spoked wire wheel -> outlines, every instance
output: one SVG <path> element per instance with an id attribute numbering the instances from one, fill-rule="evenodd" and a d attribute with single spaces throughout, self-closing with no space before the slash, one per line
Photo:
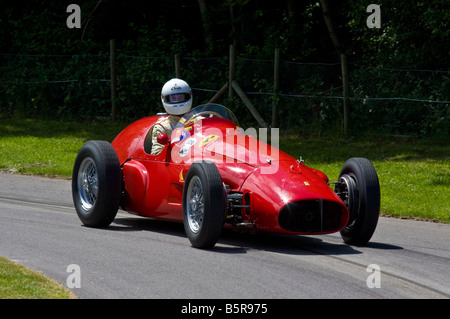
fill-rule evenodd
<path id="1" fill-rule="evenodd" d="M 194 176 L 191 180 L 188 187 L 186 200 L 188 205 L 186 206 L 187 212 L 187 222 L 191 231 L 195 234 L 199 232 L 203 224 L 205 203 L 204 202 L 203 186 L 201 181 L 198 176 Z"/>
<path id="2" fill-rule="evenodd" d="M 86 157 L 81 163 L 79 171 L 78 170 L 77 184 L 79 191 L 78 193 L 82 208 L 86 211 L 90 211 L 95 204 L 98 194 L 98 178 L 97 169 L 95 164 L 92 158 Z"/>
<path id="3" fill-rule="evenodd" d="M 187 174 L 183 191 L 183 221 L 185 232 L 193 247 L 200 248 L 210 248 L 215 245 L 220 236 L 225 218 L 226 206 L 226 195 L 220 174 L 215 164 L 209 161 L 197 161 L 192 164 Z"/>
<path id="4" fill-rule="evenodd" d="M 87 141 L 79 151 L 75 160 L 72 175 L 72 196 L 76 212 L 79 218 L 85 226 L 92 227 L 101 227 L 108 226 L 114 219 L 118 211 L 122 185 L 122 173 L 118 157 L 114 149 L 111 144 L 105 141 Z"/>

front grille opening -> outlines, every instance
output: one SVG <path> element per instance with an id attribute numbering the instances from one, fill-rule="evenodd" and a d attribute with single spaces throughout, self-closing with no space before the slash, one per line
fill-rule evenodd
<path id="1" fill-rule="evenodd" d="M 297 232 L 328 232 L 340 230 L 343 211 L 340 204 L 336 202 L 319 199 L 316 200 L 305 200 L 292 202 L 284 206 L 281 210 L 279 216 L 279 225 L 284 229 Z"/>

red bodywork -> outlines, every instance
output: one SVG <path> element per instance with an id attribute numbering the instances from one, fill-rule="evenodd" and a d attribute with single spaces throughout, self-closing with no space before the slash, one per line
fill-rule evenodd
<path id="1" fill-rule="evenodd" d="M 200 160 L 209 160 L 215 163 L 220 173 L 228 198 L 227 216 L 225 225 L 259 231 L 302 234 L 322 234 L 340 231 L 347 223 L 349 216 L 348 209 L 342 201 L 328 185 L 328 179 L 323 172 L 307 167 L 304 163 L 277 149 L 244 133 L 232 119 L 214 116 L 200 119 L 185 119 L 180 128 L 189 134 L 180 141 L 167 144 L 159 155 L 150 155 L 146 139 L 153 126 L 161 117 L 151 116 L 140 120 L 130 125 L 117 136 L 112 143 L 122 167 L 124 183 L 121 207 L 128 212 L 142 216 L 182 222 L 182 202 L 184 179 L 193 161 Z"/>

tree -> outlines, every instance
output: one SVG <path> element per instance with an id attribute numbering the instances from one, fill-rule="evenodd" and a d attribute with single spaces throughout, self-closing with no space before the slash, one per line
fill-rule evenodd
<path id="1" fill-rule="evenodd" d="M 336 51 L 339 56 L 343 53 L 343 49 L 337 33 L 332 19 L 331 14 L 330 8 L 327 0 L 320 0 L 321 7 L 323 12 L 324 21 L 325 21 L 329 34 L 333 44 Z"/>
<path id="2" fill-rule="evenodd" d="M 207 0 L 198 0 L 199 11 L 200 11 L 202 22 L 204 38 L 206 47 L 207 47 L 208 51 L 212 51 L 213 47 L 213 39 L 212 35 L 210 19 L 208 11 L 208 7 Z"/>
<path id="3" fill-rule="evenodd" d="M 368 13 L 366 13 L 367 1 L 359 0 L 347 1 L 345 8 L 340 10 L 340 15 L 345 18 L 346 23 L 343 27 L 349 36 L 348 43 L 348 51 L 355 52 L 355 58 L 369 64 L 392 68 L 447 69 L 450 65 L 450 2 L 438 0 L 420 1 L 398 0 L 399 1 L 380 0 L 376 3 L 381 7 L 381 29 L 369 29 L 365 23 Z"/>

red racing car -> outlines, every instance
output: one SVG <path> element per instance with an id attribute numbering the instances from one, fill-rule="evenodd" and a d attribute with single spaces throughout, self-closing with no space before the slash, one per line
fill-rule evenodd
<path id="1" fill-rule="evenodd" d="M 161 133 L 157 141 L 165 145 L 163 151 L 157 155 L 150 155 L 152 140 L 152 127 L 162 115 L 148 117 L 137 121 L 126 128 L 110 143 L 103 141 L 87 141 L 79 151 L 74 164 L 72 179 L 72 192 L 75 209 L 82 223 L 89 227 L 106 227 L 113 221 L 119 208 L 133 214 L 170 221 L 183 222 L 186 235 L 194 248 L 212 248 L 218 240 L 223 227 L 245 230 L 307 235 L 326 234 L 340 231 L 345 243 L 363 246 L 369 241 L 376 228 L 380 206 L 380 190 L 377 174 L 371 162 L 363 158 L 351 158 L 344 163 L 338 181 L 331 183 L 323 172 L 306 166 L 302 159 L 298 160 L 250 133 L 241 129 L 234 114 L 226 107 L 216 104 L 207 104 L 196 107 L 184 115 L 174 129 L 171 138 Z M 272 136 L 272 144 L 277 140 Z"/>

